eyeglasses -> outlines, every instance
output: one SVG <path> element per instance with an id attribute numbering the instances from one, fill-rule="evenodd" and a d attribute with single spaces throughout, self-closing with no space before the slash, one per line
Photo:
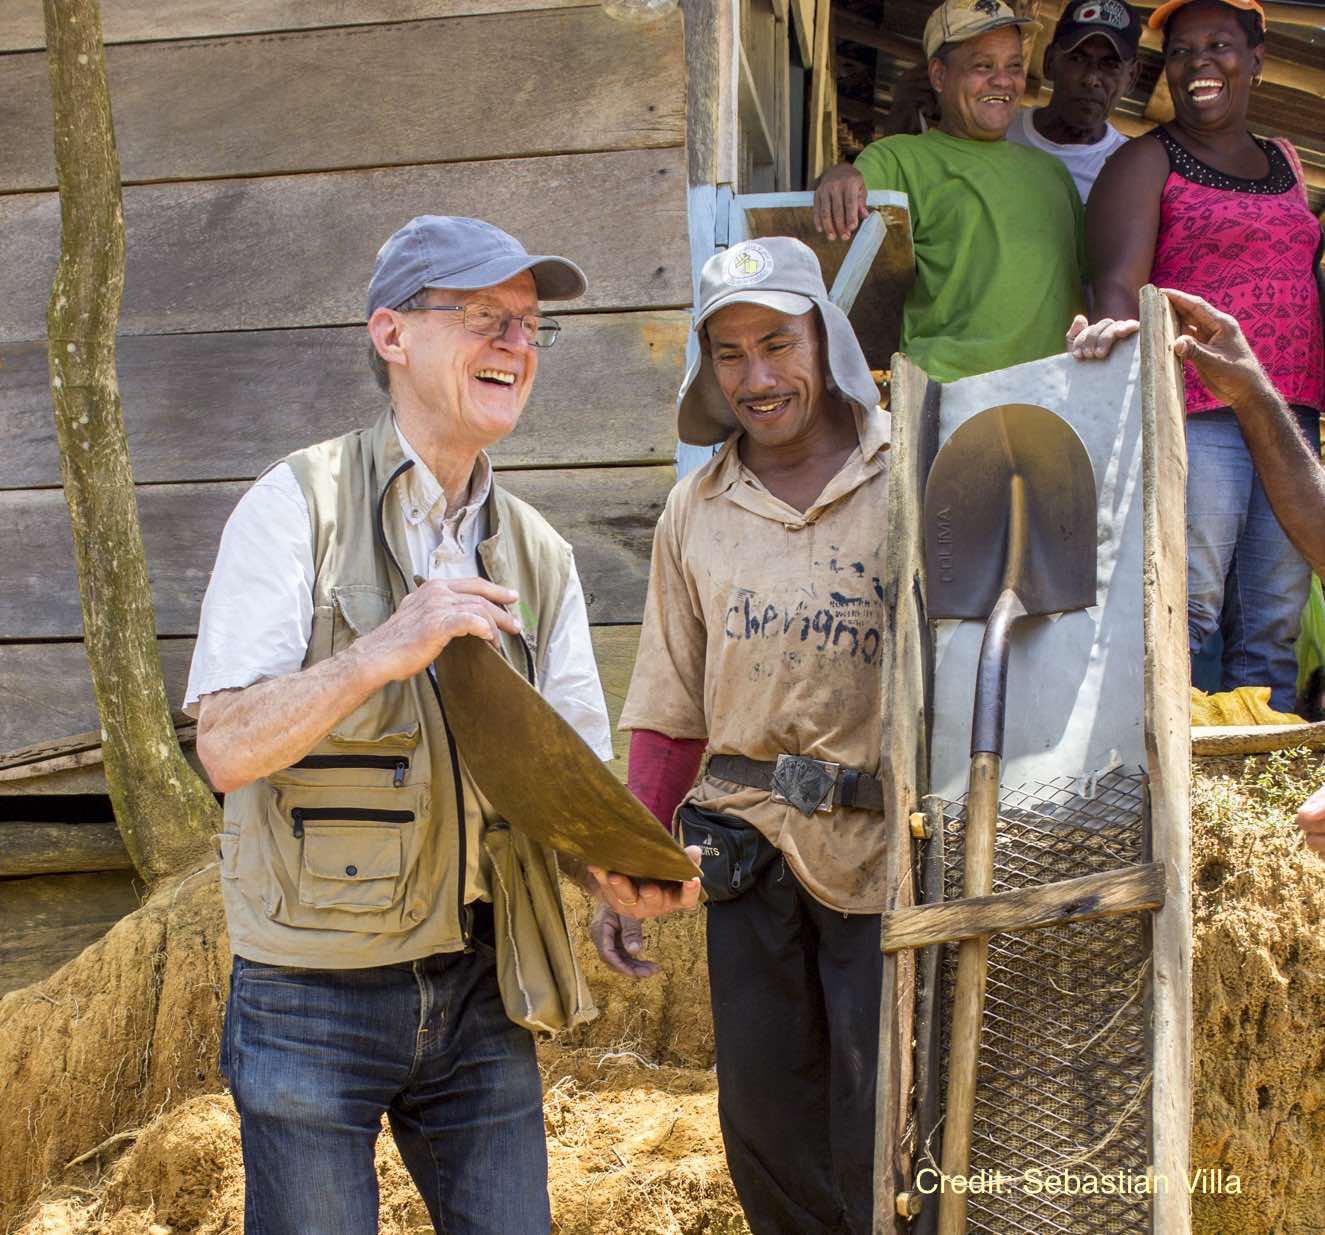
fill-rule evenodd
<path id="1" fill-rule="evenodd" d="M 437 311 L 461 313 L 464 327 L 474 334 L 486 337 L 504 337 L 510 321 L 516 320 L 526 341 L 536 349 L 548 349 L 556 343 L 561 327 L 554 319 L 531 314 L 506 313 L 491 305 L 477 302 L 465 305 L 435 305 L 417 306 L 407 311 Z"/>

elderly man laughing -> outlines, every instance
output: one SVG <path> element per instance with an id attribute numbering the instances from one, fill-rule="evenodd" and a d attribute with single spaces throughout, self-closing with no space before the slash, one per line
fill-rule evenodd
<path id="1" fill-rule="evenodd" d="M 559 324 L 542 314 L 539 301 L 577 298 L 586 286 L 578 266 L 564 258 L 533 256 L 501 229 L 471 218 L 420 216 L 395 233 L 379 251 L 367 295 L 371 363 L 390 404 L 371 427 L 296 452 L 263 475 L 240 502 L 226 527 L 204 605 L 186 702 L 199 715 L 198 754 L 225 802 L 220 873 L 234 963 L 221 1057 L 240 1115 L 246 1178 L 246 1229 L 264 1235 L 374 1235 L 379 1204 L 373 1152 L 384 1112 L 436 1228 L 454 1235 L 547 1235 L 550 1223 L 540 1081 L 531 1030 L 551 1031 L 584 1019 L 590 1010 L 568 932 L 553 856 L 496 818 L 466 773 L 446 716 L 483 701 L 442 696 L 431 666 L 451 638 L 488 639 L 606 759 L 612 752 L 572 550 L 538 513 L 497 485 L 484 450 L 513 431 Z M 697 900 L 698 884 L 640 888 L 614 879 L 640 916 Z"/>

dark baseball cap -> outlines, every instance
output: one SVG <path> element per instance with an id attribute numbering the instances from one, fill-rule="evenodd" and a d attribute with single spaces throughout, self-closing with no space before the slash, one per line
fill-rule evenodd
<path id="1" fill-rule="evenodd" d="M 368 291 L 367 316 L 380 307 L 394 308 L 424 288 L 435 287 L 459 290 L 475 290 L 494 286 L 527 269 L 534 278 L 538 298 L 543 301 L 575 299 L 583 294 L 587 286 L 584 274 L 574 262 L 560 256 L 530 255 L 519 241 L 491 223 L 466 217 L 423 215 L 411 219 L 384 243 L 377 255 Z"/>
<path id="2" fill-rule="evenodd" d="M 1065 51 L 1071 51 L 1091 36 L 1101 35 L 1109 39 L 1123 61 L 1135 60 L 1142 30 L 1142 23 L 1138 11 L 1123 0 L 1075 0 L 1064 11 L 1058 22 L 1051 45 Z"/>

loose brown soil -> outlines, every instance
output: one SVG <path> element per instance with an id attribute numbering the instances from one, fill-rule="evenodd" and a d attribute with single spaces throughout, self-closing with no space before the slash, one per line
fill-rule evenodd
<path id="1" fill-rule="evenodd" d="M 50 980 L 0 1000 L 0 1124 L 7 1147 L 0 1165 L 0 1229 L 31 1235 L 241 1235 L 242 1181 L 236 1114 L 215 1073 L 216 1040 L 228 964 L 214 882 L 205 876 L 162 893 Z M 1196 1235 L 1307 1235 L 1321 1230 L 1325 1204 L 1325 864 L 1304 849 L 1291 819 L 1298 802 L 1325 777 L 1320 753 L 1295 752 L 1196 766 L 1193 851 L 1195 1056 L 1193 1165 L 1238 1173 L 1243 1195 L 1195 1195 Z M 596 1022 L 540 1049 L 556 1235 L 740 1235 L 746 1231 L 723 1162 L 716 1112 L 712 1033 L 704 968 L 702 916 L 697 915 L 651 926 L 648 953 L 664 962 L 664 975 L 640 984 L 610 974 L 581 947 L 602 1013 Z M 387 1133 L 378 1145 L 384 1235 L 432 1229 Z M 132 1134 L 70 1170 L 64 1164 L 121 1131 Z M 588 905 L 572 892 L 572 909 L 584 925 Z"/>

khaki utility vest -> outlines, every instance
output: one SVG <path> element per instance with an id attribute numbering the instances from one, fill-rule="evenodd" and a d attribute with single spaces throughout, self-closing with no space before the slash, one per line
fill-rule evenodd
<path id="1" fill-rule="evenodd" d="M 219 843 L 223 894 L 232 949 L 241 957 L 269 964 L 319 968 L 355 968 L 405 962 L 466 947 L 465 868 L 467 843 L 459 758 L 442 710 L 483 706 L 482 700 L 443 699 L 427 672 L 387 685 L 339 722 L 328 737 L 296 764 L 227 795 Z M 374 426 L 299 451 L 287 458 L 308 503 L 314 550 L 313 621 L 304 668 L 344 651 L 354 640 L 384 622 L 414 585 L 400 504 L 390 490 L 407 466 L 388 410 Z M 508 1016 L 532 1029 L 551 1033 L 597 1014 L 576 960 L 560 888 L 555 854 L 502 822 L 480 796 L 484 825 L 479 843 L 494 906 L 498 975 Z M 487 505 L 489 537 L 478 546 L 482 567 L 491 581 L 518 592 L 524 637 L 503 635 L 499 651 L 517 670 L 537 681 L 569 577 L 570 547 L 533 508 L 502 491 L 494 481 Z"/>

